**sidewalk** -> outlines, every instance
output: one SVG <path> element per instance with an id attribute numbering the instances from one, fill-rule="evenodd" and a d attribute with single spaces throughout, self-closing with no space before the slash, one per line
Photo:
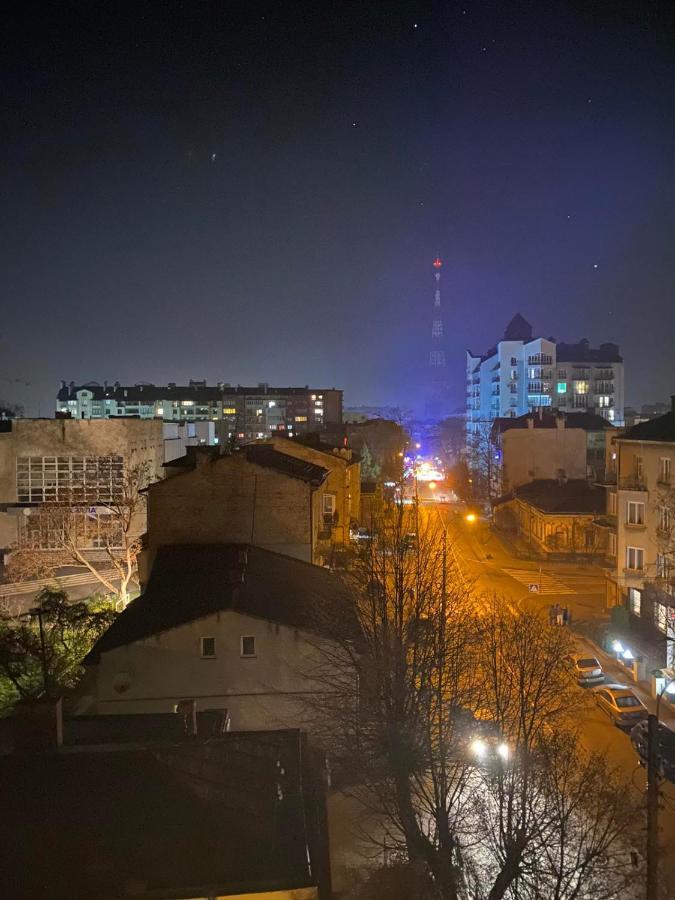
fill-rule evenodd
<path id="1" fill-rule="evenodd" d="M 575 638 L 578 644 L 588 649 L 589 655 L 595 656 L 601 663 L 604 671 L 610 678 L 620 683 L 630 686 L 652 714 L 656 712 L 656 701 L 651 694 L 651 686 L 649 681 L 634 681 L 626 668 L 616 661 L 616 657 L 606 652 L 588 638 L 575 632 Z M 675 713 L 667 703 L 662 700 L 659 711 L 659 720 L 675 731 Z"/>

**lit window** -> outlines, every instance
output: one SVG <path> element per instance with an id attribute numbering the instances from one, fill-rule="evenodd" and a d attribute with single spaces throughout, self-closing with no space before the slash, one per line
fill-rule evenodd
<path id="1" fill-rule="evenodd" d="M 630 587 L 629 592 L 629 603 L 631 612 L 636 616 L 640 616 L 641 612 L 641 592 L 638 590 Z"/>
<path id="2" fill-rule="evenodd" d="M 558 394 L 562 394 L 566 393 L 567 389 L 567 383 L 564 381 L 558 381 L 557 384 L 557 392 Z"/>
<path id="3" fill-rule="evenodd" d="M 201 658 L 215 658 L 216 654 L 216 641 L 215 637 L 201 637 L 200 641 L 201 649 Z"/>
<path id="4" fill-rule="evenodd" d="M 240 652 L 242 657 L 256 657 L 256 640 L 254 636 L 241 636 Z"/>
<path id="5" fill-rule="evenodd" d="M 256 411 L 256 416 L 262 416 L 263 412 L 263 409 L 261 408 L 257 408 Z"/>
<path id="6" fill-rule="evenodd" d="M 191 400 L 185 400 L 181 402 L 184 407 L 188 407 L 193 405 L 193 401 Z"/>
<path id="7" fill-rule="evenodd" d="M 276 402 L 272 400 L 270 402 L 269 400 L 268 406 L 269 408 L 273 408 L 276 406 Z"/>
<path id="8" fill-rule="evenodd" d="M 324 515 L 333 515 L 335 511 L 336 501 L 336 496 L 333 494 L 323 494 L 323 511 Z"/>
<path id="9" fill-rule="evenodd" d="M 307 416 L 295 416 L 294 418 L 295 422 L 307 422 Z"/>
<path id="10" fill-rule="evenodd" d="M 227 407 L 223 408 L 223 414 L 226 415 L 235 415 L 236 413 L 236 408 L 230 407 Z"/>
<path id="11" fill-rule="evenodd" d="M 584 395 L 588 393 L 588 382 L 584 380 L 579 380 L 574 382 L 574 393 L 580 395 Z"/>
<path id="12" fill-rule="evenodd" d="M 644 562 L 644 549 L 630 546 L 626 548 L 626 568 L 629 570 L 638 571 L 642 571 Z"/>
<path id="13" fill-rule="evenodd" d="M 609 409 L 607 415 L 609 421 L 614 421 L 615 416 L 615 412 L 614 409 Z"/>
<path id="14" fill-rule="evenodd" d="M 312 393 L 311 398 L 314 402 L 317 398 L 316 399 L 316 394 L 313 394 Z"/>
<path id="15" fill-rule="evenodd" d="M 156 413 L 157 416 L 162 416 L 164 415 L 164 411 L 163 408 L 157 408 Z"/>

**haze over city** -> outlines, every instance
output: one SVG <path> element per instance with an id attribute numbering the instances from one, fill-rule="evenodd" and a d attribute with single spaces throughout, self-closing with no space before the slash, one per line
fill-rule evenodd
<path id="1" fill-rule="evenodd" d="M 674 329 L 673 156 L 675 87 L 672 8 L 644 3 L 517 3 L 281 4 L 272 2 L 172 4 L 157 15 L 157 5 L 142 2 L 123 7 L 10 5 L 3 29 L 4 138 L 2 151 L 3 237 L 3 326 L 0 347 L 0 396 L 49 416 L 59 379 L 162 383 L 200 378 L 238 383 L 313 384 L 344 387 L 347 404 L 384 403 L 413 407 L 425 376 L 433 288 L 431 262 L 438 252 L 444 260 L 443 299 L 452 406 L 463 405 L 465 349 L 485 353 L 517 311 L 545 338 L 617 342 L 626 360 L 628 404 L 666 400 L 672 386 L 663 365 Z"/>

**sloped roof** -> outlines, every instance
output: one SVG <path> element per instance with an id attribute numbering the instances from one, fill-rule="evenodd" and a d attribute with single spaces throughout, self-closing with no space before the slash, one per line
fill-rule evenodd
<path id="1" fill-rule="evenodd" d="M 138 641 L 221 611 L 230 610 L 309 631 L 322 632 L 328 623 L 356 633 L 356 620 L 348 590 L 339 576 L 321 567 L 251 545 L 224 544 L 165 545 L 158 549 L 148 584 L 144 593 L 132 602 L 101 637 L 84 660 L 85 664 L 96 663 L 101 653 Z"/>
<path id="2" fill-rule="evenodd" d="M 518 498 L 547 513 L 577 514 L 598 514 L 604 511 L 606 499 L 604 489 L 595 486 L 582 479 L 571 479 L 562 483 L 552 479 L 539 479 L 515 488 L 513 494 Z"/>
<path id="3" fill-rule="evenodd" d="M 265 444 L 249 444 L 239 451 L 245 453 L 247 460 L 254 464 L 274 469 L 283 474 L 306 481 L 316 486 L 321 485 L 329 473 L 328 469 L 283 452 L 276 450 L 273 446 Z"/>
<path id="4" fill-rule="evenodd" d="M 675 408 L 674 410 L 656 418 L 646 421 L 637 424 L 628 429 L 620 436 L 619 440 L 634 440 L 660 442 L 675 442 Z"/>
<path id="5" fill-rule="evenodd" d="M 234 455 L 221 454 L 219 447 L 205 446 L 187 447 L 185 455 L 163 464 L 163 468 L 195 470 L 198 458 L 205 458 L 213 465 L 225 465 L 239 454 L 243 454 L 250 463 L 275 470 L 286 476 L 302 480 L 316 487 L 320 486 L 329 474 L 329 469 L 323 467 L 275 449 L 271 444 L 248 444 L 236 450 Z M 154 483 L 162 485 L 170 482 L 165 480 Z"/>
<path id="6" fill-rule="evenodd" d="M 527 342 L 532 340 L 533 332 L 532 325 L 518 312 L 508 324 L 505 330 L 503 339 L 507 341 L 523 341 Z"/>

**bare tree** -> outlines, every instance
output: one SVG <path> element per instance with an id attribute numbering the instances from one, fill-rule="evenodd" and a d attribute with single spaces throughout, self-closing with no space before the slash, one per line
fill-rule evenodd
<path id="1" fill-rule="evenodd" d="M 145 526 L 146 496 L 143 489 L 148 485 L 148 464 L 140 464 L 123 470 L 116 482 L 110 499 L 104 502 L 97 500 L 91 505 L 84 505 L 81 498 L 71 493 L 69 498 L 42 504 L 30 519 L 31 525 L 10 558 L 7 567 L 9 577 L 17 581 L 48 577 L 64 566 L 76 566 L 86 569 L 108 594 L 115 596 L 121 609 L 127 605 L 133 585 L 138 583 L 137 561 L 141 546 L 141 536 Z M 102 557 L 108 569 L 94 563 Z"/>
<path id="2" fill-rule="evenodd" d="M 583 761 L 569 723 L 569 709 L 584 702 L 569 673 L 569 633 L 551 627 L 537 614 L 511 610 L 503 601 L 478 597 L 455 566 L 446 530 L 433 528 L 417 509 L 393 504 L 349 573 L 360 633 L 356 640 L 345 637 L 342 621 L 334 623 L 325 658 L 326 693 L 311 709 L 313 730 L 327 743 L 353 793 L 381 820 L 389 847 L 400 852 L 416 872 L 426 871 L 436 895 L 446 900 L 554 897 L 564 900 L 620 897 L 619 889 L 630 876 L 628 849 L 618 839 L 633 813 L 601 758 Z M 477 753 L 476 736 L 488 725 L 499 752 L 482 759 Z M 603 780 L 616 791 L 616 800 L 608 805 Z M 576 769 L 564 768 L 570 754 L 577 760 Z M 331 623 L 322 622 L 322 632 L 331 634 Z"/>

